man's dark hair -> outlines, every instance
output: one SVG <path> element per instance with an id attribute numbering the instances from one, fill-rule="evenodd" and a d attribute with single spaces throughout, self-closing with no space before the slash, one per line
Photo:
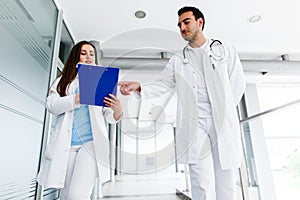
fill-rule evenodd
<path id="1" fill-rule="evenodd" d="M 203 20 L 203 23 L 202 30 L 204 29 L 205 19 L 203 14 L 199 9 L 195 7 L 185 6 L 186 7 L 182 7 L 179 11 L 178 9 L 178 16 L 180 16 L 184 13 L 190 11 L 192 11 L 196 21 L 197 20 L 200 18 L 204 19 Z"/>

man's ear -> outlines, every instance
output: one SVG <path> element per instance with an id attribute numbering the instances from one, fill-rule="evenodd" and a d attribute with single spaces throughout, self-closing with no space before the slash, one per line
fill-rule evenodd
<path id="1" fill-rule="evenodd" d="M 203 23 L 203 18 L 200 18 L 196 21 L 198 21 L 198 24 L 202 31 Z"/>

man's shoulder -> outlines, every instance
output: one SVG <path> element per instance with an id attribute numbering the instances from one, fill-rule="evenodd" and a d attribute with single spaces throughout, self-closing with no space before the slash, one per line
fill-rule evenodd
<path id="1" fill-rule="evenodd" d="M 181 52 L 177 52 L 175 53 L 171 56 L 169 60 L 170 62 L 174 62 L 178 60 L 183 58 L 183 53 L 182 52 L 180 53 Z"/>

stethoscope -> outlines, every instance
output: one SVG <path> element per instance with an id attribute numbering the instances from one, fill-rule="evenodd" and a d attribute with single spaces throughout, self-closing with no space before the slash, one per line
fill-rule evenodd
<path id="1" fill-rule="evenodd" d="M 212 41 L 209 46 L 210 48 L 210 52 L 209 56 L 212 62 L 212 66 L 214 70 L 215 68 L 215 66 L 213 61 L 212 60 L 212 59 L 216 61 L 221 61 L 225 59 L 225 51 L 224 46 L 223 46 L 221 41 L 213 39 L 211 39 Z M 183 63 L 187 64 L 189 63 L 189 59 L 187 57 L 187 51 L 188 45 L 184 47 L 183 52 Z"/>

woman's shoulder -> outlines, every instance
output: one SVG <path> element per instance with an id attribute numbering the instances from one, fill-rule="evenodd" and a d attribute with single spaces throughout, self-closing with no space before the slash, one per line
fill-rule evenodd
<path id="1" fill-rule="evenodd" d="M 60 76 L 56 77 L 54 81 L 52 82 L 51 87 L 57 87 L 58 84 L 61 78 L 61 74 Z"/>

